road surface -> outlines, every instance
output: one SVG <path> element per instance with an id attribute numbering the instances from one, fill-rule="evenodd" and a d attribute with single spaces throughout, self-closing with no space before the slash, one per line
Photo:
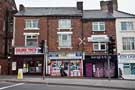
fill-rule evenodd
<path id="1" fill-rule="evenodd" d="M 57 85 L 53 85 L 41 84 L 37 84 L 23 83 L 18 83 L 4 82 L 0 82 L 0 90 L 124 90 L 122 89 L 116 89 L 104 88 L 88 87 L 74 86 L 69 86 Z"/>

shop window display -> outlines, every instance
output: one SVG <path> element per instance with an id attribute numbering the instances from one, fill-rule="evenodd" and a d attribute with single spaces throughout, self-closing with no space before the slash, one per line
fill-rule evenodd
<path id="1" fill-rule="evenodd" d="M 26 61 L 28 62 L 24 62 L 23 65 L 23 73 L 41 73 L 42 71 L 42 63 L 39 61 Z"/>
<path id="2" fill-rule="evenodd" d="M 55 61 L 51 61 L 51 67 L 50 71 L 51 69 L 50 73 L 51 71 L 51 76 L 81 76 L 81 72 L 80 65 L 80 63 L 81 65 L 80 60 L 58 60 L 60 61 L 57 60 Z M 65 74 L 64 75 L 60 74 L 62 73 L 61 70 L 62 69 Z"/>

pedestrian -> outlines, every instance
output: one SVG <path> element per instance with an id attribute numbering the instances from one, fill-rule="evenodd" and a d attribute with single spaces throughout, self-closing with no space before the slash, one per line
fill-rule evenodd
<path id="1" fill-rule="evenodd" d="M 119 70 L 119 77 L 120 79 L 124 79 L 122 75 L 122 71 L 120 67 Z"/>

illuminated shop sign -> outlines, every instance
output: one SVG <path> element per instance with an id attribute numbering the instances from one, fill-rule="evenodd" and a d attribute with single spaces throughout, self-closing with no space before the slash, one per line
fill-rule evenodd
<path id="1" fill-rule="evenodd" d="M 34 54 L 42 54 L 40 53 L 39 52 L 39 48 L 30 48 L 20 47 L 16 47 L 15 50 L 15 55 L 21 55 Z"/>

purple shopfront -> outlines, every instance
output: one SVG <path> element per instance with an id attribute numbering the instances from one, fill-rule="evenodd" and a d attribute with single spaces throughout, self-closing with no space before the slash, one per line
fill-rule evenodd
<path id="1" fill-rule="evenodd" d="M 82 54 L 83 56 L 82 52 L 72 52 L 68 53 L 62 52 L 50 52 L 49 55 L 50 62 L 50 66 L 48 67 L 50 67 L 49 72 L 50 70 L 50 75 L 53 76 L 61 76 L 61 74 L 60 70 L 63 66 L 64 72 L 65 72 L 67 77 L 82 77 L 83 73 L 83 68 L 82 64 L 83 66 Z"/>
<path id="2" fill-rule="evenodd" d="M 118 56 L 114 55 L 109 56 L 111 57 L 110 60 L 110 69 L 108 69 L 108 61 L 107 63 L 108 56 L 106 55 L 93 55 L 89 56 L 85 56 L 85 60 L 83 61 L 84 73 L 83 71 L 84 75 L 84 76 L 89 77 L 103 78 L 108 77 L 109 73 L 111 77 L 117 77 L 117 57 Z"/>

